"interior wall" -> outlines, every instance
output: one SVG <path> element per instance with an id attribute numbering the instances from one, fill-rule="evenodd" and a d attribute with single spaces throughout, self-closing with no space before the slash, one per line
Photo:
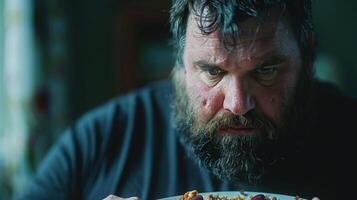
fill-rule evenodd
<path id="1" fill-rule="evenodd" d="M 357 24 L 355 20 L 357 17 L 357 2 L 352 0 L 338 1 L 340 0 L 313 0 L 313 8 L 315 25 L 318 39 L 317 51 L 319 56 L 320 55 L 327 57 L 332 65 L 336 66 L 335 72 L 340 78 L 340 84 L 343 89 L 344 90 L 354 96 L 357 96 L 357 81 L 355 77 L 357 77 L 357 65 L 355 51 L 357 44 Z"/>

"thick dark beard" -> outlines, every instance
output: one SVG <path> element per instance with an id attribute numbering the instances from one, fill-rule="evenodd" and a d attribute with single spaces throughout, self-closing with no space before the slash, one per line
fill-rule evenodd
<path id="1" fill-rule="evenodd" d="M 298 102 L 296 98 L 283 100 L 282 113 L 283 122 L 278 125 L 265 117 L 259 115 L 253 111 L 249 112 L 243 116 L 237 116 L 229 115 L 214 119 L 204 125 L 199 125 L 197 121 L 197 112 L 189 101 L 185 85 L 179 76 L 179 69 L 174 69 L 172 77 L 174 88 L 174 112 L 176 123 L 176 129 L 178 136 L 188 155 L 202 167 L 207 169 L 219 178 L 223 180 L 234 181 L 242 181 L 254 184 L 259 183 L 265 172 L 277 162 L 280 158 L 285 157 L 288 152 L 294 151 L 295 147 L 291 145 L 292 141 L 296 142 L 296 137 L 299 132 L 295 124 L 299 123 L 297 114 L 302 108 L 293 105 Z M 232 125 L 241 124 L 252 126 L 260 130 L 258 134 L 247 136 L 226 136 L 217 134 L 217 130 L 221 127 Z M 296 90 L 302 91 L 307 86 L 299 85 Z M 300 95 L 298 92 L 293 96 Z"/>

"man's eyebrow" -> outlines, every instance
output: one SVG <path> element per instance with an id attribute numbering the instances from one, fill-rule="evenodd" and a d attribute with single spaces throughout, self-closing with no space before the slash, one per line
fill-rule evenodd
<path id="1" fill-rule="evenodd" d="M 211 63 L 207 63 L 209 62 L 202 60 L 198 60 L 200 61 L 196 61 L 192 63 L 196 66 L 197 66 L 202 69 L 206 69 L 219 68 L 219 66 L 215 64 Z"/>
<path id="2" fill-rule="evenodd" d="M 267 58 L 269 59 L 262 60 L 262 62 L 261 63 L 257 65 L 257 67 L 261 67 L 273 65 L 279 64 L 284 62 L 288 59 L 285 56 L 281 55 L 276 55 L 274 56 Z"/>

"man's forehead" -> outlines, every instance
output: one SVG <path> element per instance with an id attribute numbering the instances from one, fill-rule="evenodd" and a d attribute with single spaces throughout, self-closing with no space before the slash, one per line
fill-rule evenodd
<path id="1" fill-rule="evenodd" d="M 273 38 L 279 28 L 282 27 L 278 25 L 283 21 L 284 17 L 280 11 L 273 9 L 270 11 L 265 13 L 261 16 L 249 18 L 242 22 L 238 24 L 239 30 L 238 38 L 236 38 L 236 45 L 240 45 L 246 43 L 250 43 L 255 41 L 269 38 Z M 204 40 L 209 40 L 213 41 L 217 40 L 221 40 L 219 37 L 219 29 L 211 34 L 205 34 L 200 30 L 199 26 L 200 21 L 199 17 L 191 13 L 189 17 L 187 28 L 186 37 L 191 37 L 197 39 L 201 38 Z"/>
<path id="2" fill-rule="evenodd" d="M 258 18 L 250 18 L 239 24 L 241 32 L 237 40 L 236 45 L 232 51 L 226 49 L 223 42 L 219 37 L 219 32 L 216 31 L 208 35 L 203 34 L 198 25 L 195 16 L 190 16 L 186 35 L 185 58 L 192 61 L 201 60 L 206 60 L 207 62 L 219 65 L 229 60 L 236 62 L 242 62 L 255 60 L 255 61 L 264 59 L 275 54 L 279 54 L 283 55 L 285 50 L 289 49 L 286 45 L 290 45 L 289 41 L 293 41 L 287 38 L 295 38 L 288 20 L 285 15 L 280 15 L 276 14 L 268 16 L 265 20 L 261 20 Z"/>

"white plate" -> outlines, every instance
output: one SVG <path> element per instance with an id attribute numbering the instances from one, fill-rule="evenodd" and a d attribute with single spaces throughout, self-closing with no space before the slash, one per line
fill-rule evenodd
<path id="1" fill-rule="evenodd" d="M 262 194 L 267 196 L 271 198 L 274 197 L 275 197 L 279 200 L 295 200 L 295 196 L 284 195 L 280 194 L 269 193 L 259 192 L 254 192 L 244 191 L 244 193 L 247 197 L 254 196 L 258 194 Z M 206 197 L 210 194 L 221 196 L 225 196 L 230 198 L 238 196 L 238 195 L 243 196 L 241 192 L 233 191 L 226 191 L 222 192 L 215 192 L 199 193 L 200 196 L 201 194 L 204 198 Z M 179 199 L 183 196 L 181 195 L 177 196 L 176 196 L 159 199 L 157 200 L 181 200 Z M 299 200 L 305 200 L 301 198 L 300 198 Z"/>

